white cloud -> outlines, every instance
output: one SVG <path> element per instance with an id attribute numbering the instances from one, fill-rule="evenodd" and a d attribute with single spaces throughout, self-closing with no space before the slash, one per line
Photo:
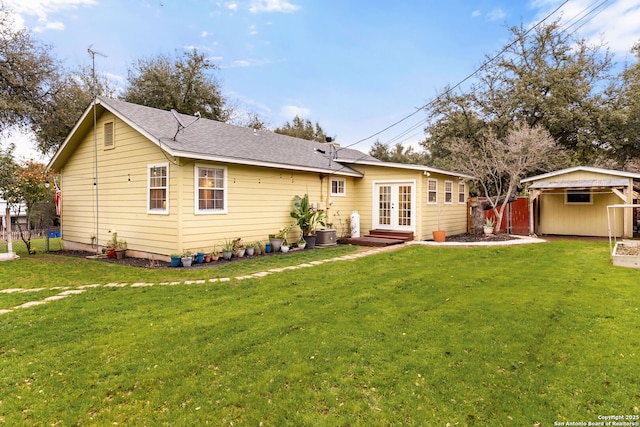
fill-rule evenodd
<path id="1" fill-rule="evenodd" d="M 487 16 L 490 20 L 494 21 L 503 19 L 507 16 L 505 12 L 501 9 L 499 8 L 493 10 L 487 14 Z"/>
<path id="2" fill-rule="evenodd" d="M 15 144 L 15 150 L 13 153 L 15 160 L 24 161 L 31 159 L 41 162 L 48 162 L 48 158 L 39 153 L 35 148 L 35 135 L 30 131 L 24 131 L 17 129 L 11 129 L 11 136 L 0 136 L 0 148 L 7 148 L 10 143 Z"/>
<path id="3" fill-rule="evenodd" d="M 596 44 L 603 40 L 607 43 L 612 53 L 621 56 L 628 55 L 632 46 L 640 40 L 640 0 L 618 0 L 612 3 L 608 3 L 587 16 L 584 16 L 595 7 L 591 0 L 575 0 L 569 2 L 560 9 L 562 20 L 567 26 L 567 32 L 578 31 L 578 36 L 583 37 Z M 533 8 L 539 10 L 539 18 L 545 16 L 558 7 L 562 2 L 558 0 L 533 0 L 531 4 Z"/>
<path id="4" fill-rule="evenodd" d="M 294 12 L 301 7 L 293 4 L 286 0 L 254 0 L 251 5 L 249 9 L 250 13 L 269 12 L 275 12 L 290 13 Z"/>
<path id="5" fill-rule="evenodd" d="M 229 66 L 225 67 L 220 68 L 234 68 L 255 67 L 262 66 L 270 63 L 270 61 L 266 59 L 243 59 L 237 60 L 232 62 Z"/>
<path id="6" fill-rule="evenodd" d="M 31 0 L 27 1 L 23 0 L 4 0 L 5 4 L 17 14 L 16 24 L 24 28 L 24 21 L 25 15 L 30 16 L 36 16 L 38 20 L 38 25 L 34 27 L 34 31 L 39 32 L 47 30 L 64 30 L 65 26 L 62 22 L 49 19 L 51 14 L 72 9 L 77 9 L 78 6 L 88 6 L 96 4 L 96 0 Z"/>
<path id="7" fill-rule="evenodd" d="M 249 28 L 249 34 L 252 35 L 257 35 L 258 33 L 256 25 L 251 25 Z"/>
<path id="8" fill-rule="evenodd" d="M 288 120 L 293 119 L 296 115 L 302 118 L 310 116 L 311 110 L 307 108 L 291 105 L 286 105 L 281 108 L 280 115 Z"/>
<path id="9" fill-rule="evenodd" d="M 225 7 L 229 10 L 233 12 L 237 11 L 238 7 L 238 4 L 234 2 L 229 2 L 225 4 Z"/>
<path id="10" fill-rule="evenodd" d="M 476 17 L 477 17 L 481 16 L 481 12 L 478 10 L 474 10 L 471 15 L 471 16 L 475 18 Z"/>

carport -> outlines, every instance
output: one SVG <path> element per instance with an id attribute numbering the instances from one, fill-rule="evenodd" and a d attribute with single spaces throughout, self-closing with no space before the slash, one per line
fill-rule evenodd
<path id="1" fill-rule="evenodd" d="M 634 203 L 633 181 L 640 178 L 640 174 L 585 167 L 576 167 L 533 177 L 522 180 L 521 183 L 529 183 L 529 229 L 531 233 L 542 234 L 597 236 L 606 237 L 611 230 L 616 236 L 633 237 L 633 209 L 624 209 L 621 218 L 617 218 L 616 222 L 609 227 L 607 219 L 607 205 Z"/>

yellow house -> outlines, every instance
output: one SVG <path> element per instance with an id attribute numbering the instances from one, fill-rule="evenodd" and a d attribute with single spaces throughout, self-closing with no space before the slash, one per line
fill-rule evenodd
<path id="1" fill-rule="evenodd" d="M 130 255 L 167 260 L 170 254 L 199 249 L 209 251 L 227 240 L 242 238 L 244 242 L 263 241 L 294 221 L 290 216 L 294 196 L 308 194 L 311 202 L 318 209 L 323 209 L 339 237 L 349 235 L 349 221 L 354 210 L 360 215 L 360 230 L 379 229 L 412 231 L 417 240 L 430 239 L 432 230 L 444 229 L 450 234 L 465 233 L 467 221 L 468 176 L 418 165 L 407 165 L 382 162 L 360 151 L 232 125 L 169 111 L 165 111 L 98 96 L 95 106 L 89 106 L 49 164 L 58 175 L 62 196 L 61 230 L 65 248 L 100 251 L 111 238 L 110 231 L 117 231 L 119 238 L 127 241 Z"/>
<path id="2" fill-rule="evenodd" d="M 574 167 L 520 180 L 522 184 L 527 184 L 529 192 L 529 211 L 530 231 L 538 234 L 588 236 L 609 236 L 607 206 L 618 204 L 633 204 L 633 197 L 634 180 L 640 180 L 640 174 L 589 167 Z M 633 237 L 633 208 L 625 208 L 611 221 L 611 232 L 613 236 Z"/>

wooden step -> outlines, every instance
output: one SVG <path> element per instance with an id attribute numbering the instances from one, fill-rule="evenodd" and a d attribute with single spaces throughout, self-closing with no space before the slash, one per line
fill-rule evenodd
<path id="1" fill-rule="evenodd" d="M 369 231 L 369 234 L 363 237 L 378 237 L 387 238 L 405 241 L 410 241 L 414 240 L 414 234 L 412 231 L 390 230 L 373 229 Z"/>
<path id="2" fill-rule="evenodd" d="M 389 238 L 378 236 L 364 236 L 357 238 L 348 238 L 347 242 L 351 244 L 363 246 L 378 246 L 376 247 L 384 246 L 388 246 L 392 245 L 401 244 L 405 242 L 404 240 Z"/>

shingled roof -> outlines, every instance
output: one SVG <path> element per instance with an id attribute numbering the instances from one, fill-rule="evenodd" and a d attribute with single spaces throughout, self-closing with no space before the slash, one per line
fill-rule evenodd
<path id="1" fill-rule="evenodd" d="M 176 113 L 185 128 L 180 127 L 172 112 L 99 96 L 96 100 L 98 111 L 108 110 L 164 150 L 171 156 L 213 161 L 325 173 L 361 177 L 361 173 L 338 161 L 342 158 L 349 163 L 360 161 L 379 162 L 379 160 L 357 150 L 341 148 L 267 131 L 241 127 L 213 120 Z M 55 165 L 76 131 L 80 127 L 87 129 L 92 116 L 90 106 L 53 159 L 50 165 Z"/>

